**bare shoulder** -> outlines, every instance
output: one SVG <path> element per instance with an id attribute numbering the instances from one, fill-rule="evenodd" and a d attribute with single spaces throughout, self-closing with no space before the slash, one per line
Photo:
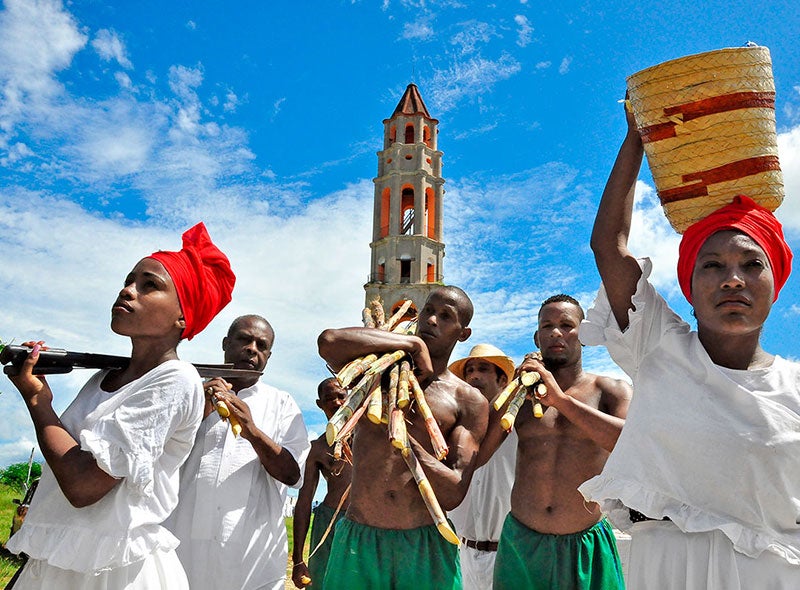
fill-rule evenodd
<path id="1" fill-rule="evenodd" d="M 312 442 L 307 461 L 321 462 L 327 456 L 330 447 L 328 446 L 325 434 L 324 433 Z"/>
<path id="2" fill-rule="evenodd" d="M 599 409 L 608 414 L 621 418 L 626 418 L 629 405 L 632 397 L 633 391 L 631 385 L 624 380 L 612 378 L 607 376 L 593 375 L 595 385 L 594 386 L 600 393 Z"/>
<path id="3" fill-rule="evenodd" d="M 480 406 L 482 402 L 486 402 L 486 399 L 478 389 L 470 385 L 447 370 L 447 373 L 443 374 L 440 378 L 449 388 L 459 404 L 476 404 Z"/>
<path id="4" fill-rule="evenodd" d="M 630 399 L 633 391 L 631 385 L 627 382 L 623 380 L 600 375 L 593 375 L 596 386 L 604 395 L 611 395 L 617 397 L 621 397 L 626 399 Z"/>

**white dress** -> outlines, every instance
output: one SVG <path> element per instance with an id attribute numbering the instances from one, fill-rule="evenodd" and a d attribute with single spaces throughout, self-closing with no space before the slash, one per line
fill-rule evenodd
<path id="1" fill-rule="evenodd" d="M 501 445 L 486 464 L 475 471 L 466 496 L 458 507 L 448 512 L 448 516 L 454 524 L 457 534 L 461 537 L 477 541 L 499 541 L 505 519 L 510 510 L 511 491 L 514 483 L 518 437 L 516 431 L 512 430 Z M 480 550 L 468 547 L 463 541 L 459 549 L 464 590 L 488 590 L 492 588 L 494 564 L 497 552 Z"/>
<path id="2" fill-rule="evenodd" d="M 161 364 L 138 379 L 110 393 L 99 388 L 106 371 L 94 374 L 60 418 L 64 426 L 80 443 L 82 449 L 91 452 L 101 469 L 121 481 L 96 503 L 82 508 L 74 508 L 63 494 L 50 470 L 46 465 L 23 526 L 8 542 L 7 548 L 14 553 L 24 552 L 31 557 L 14 590 L 29 588 L 185 588 L 185 576 L 174 553 L 178 540 L 161 525 L 177 504 L 180 467 L 188 456 L 202 416 L 204 402 L 201 379 L 191 364 L 173 359 Z"/>
<path id="3" fill-rule="evenodd" d="M 283 513 L 288 488 L 267 473 L 250 443 L 241 437 L 234 437 L 227 422 L 221 420 L 215 411 L 202 421 L 192 453 L 181 471 L 181 488 L 179 506 L 165 525 L 182 541 L 177 552 L 186 570 L 192 590 L 215 589 L 230 589 L 283 588 L 288 558 L 287 536 Z M 269 437 L 291 453 L 300 467 L 301 478 L 292 488 L 301 488 L 303 471 L 310 444 L 300 409 L 288 393 L 262 383 L 240 391 L 238 395 L 248 406 L 256 425 Z"/>
<path id="4" fill-rule="evenodd" d="M 769 369 L 733 370 L 714 365 L 690 325 L 676 315 L 647 280 L 652 263 L 642 260 L 643 273 L 633 299 L 634 311 L 629 312 L 629 327 L 621 333 L 602 287 L 581 328 L 581 342 L 591 345 L 604 344 L 615 362 L 633 379 L 634 394 L 622 433 L 602 472 L 579 487 L 586 500 L 599 502 L 617 527 L 631 530 L 629 588 L 722 589 L 753 588 L 800 589 L 800 365 L 777 356 Z M 626 506 L 655 518 L 669 517 L 670 521 L 648 521 L 631 526 Z"/>

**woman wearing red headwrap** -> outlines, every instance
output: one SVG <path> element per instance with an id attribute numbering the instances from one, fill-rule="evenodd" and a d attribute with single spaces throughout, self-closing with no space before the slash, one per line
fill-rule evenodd
<path id="1" fill-rule="evenodd" d="M 677 277 L 684 294 L 693 306 L 697 324 L 696 332 L 672 310 L 647 280 L 652 267 L 649 259 L 636 259 L 626 247 L 632 218 L 634 189 L 644 150 L 632 115 L 628 114 L 628 131 L 603 194 L 595 222 L 591 243 L 603 284 L 580 332 L 584 344 L 602 344 L 633 381 L 634 393 L 624 429 L 602 473 L 579 487 L 586 500 L 599 502 L 615 524 L 631 533 L 628 587 L 664 590 L 749 589 L 756 588 L 787 589 L 800 588 L 800 365 L 765 352 L 760 345 L 760 335 L 774 301 L 789 276 L 792 256 L 775 216 L 746 197 L 731 195 L 731 203 L 686 230 L 681 243 Z"/>
<path id="2" fill-rule="evenodd" d="M 179 467 L 188 456 L 202 417 L 204 401 L 201 379 L 192 365 L 178 360 L 177 346 L 181 339 L 197 335 L 230 300 L 235 278 L 225 255 L 213 245 L 202 223 L 185 232 L 181 252 L 157 252 L 139 261 L 128 275 L 111 310 L 111 330 L 132 340 L 131 363 L 123 370 L 100 371 L 90 379 L 60 418 L 52 408 L 53 395 L 44 377 L 36 375 L 35 367 L 43 342 L 27 344 L 33 348 L 19 375 L 11 378 L 29 408 L 46 466 L 24 524 L 6 545 L 14 553 L 24 552 L 29 558 L 14 586 L 15 590 L 64 588 L 87 590 L 188 588 L 186 576 L 174 551 L 178 540 L 161 525 L 177 504 Z"/>

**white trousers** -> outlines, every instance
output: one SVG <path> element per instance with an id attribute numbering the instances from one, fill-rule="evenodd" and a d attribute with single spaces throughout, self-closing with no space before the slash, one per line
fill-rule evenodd
<path id="1" fill-rule="evenodd" d="M 772 552 L 765 551 L 757 558 L 752 558 L 734 550 L 732 543 L 721 531 L 694 533 L 684 533 L 670 521 L 646 521 L 634 524 L 631 530 L 630 560 L 627 581 L 627 590 L 797 590 L 800 586 L 800 566 L 794 566 Z"/>
<path id="2" fill-rule="evenodd" d="M 493 572 L 497 551 L 481 551 L 462 544 L 459 550 L 463 584 L 463 590 L 491 590 L 493 586 Z"/>
<path id="3" fill-rule="evenodd" d="M 189 590 L 188 582 L 183 568 L 174 550 L 166 552 L 157 551 L 144 560 L 130 565 L 102 572 L 97 575 L 72 571 L 52 566 L 41 560 L 29 560 L 24 567 L 21 575 L 14 585 L 14 590 L 167 590 Z"/>

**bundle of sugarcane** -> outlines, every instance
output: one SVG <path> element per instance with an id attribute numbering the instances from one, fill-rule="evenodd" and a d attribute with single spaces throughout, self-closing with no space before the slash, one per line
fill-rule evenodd
<path id="1" fill-rule="evenodd" d="M 364 413 L 370 421 L 375 424 L 386 423 L 389 442 L 400 451 L 415 480 L 426 506 L 440 533 L 449 542 L 459 545 L 459 540 L 447 521 L 429 482 L 425 476 L 410 445 L 406 425 L 406 413 L 415 403 L 424 421 L 436 458 L 441 461 L 448 454 L 448 447 L 440 428 L 425 398 L 424 392 L 412 370 L 412 360 L 405 352 L 400 350 L 380 355 L 371 354 L 355 359 L 335 374 L 342 387 L 348 388 L 356 381 L 342 405 L 328 422 L 326 429 L 326 439 L 334 448 L 334 456 L 348 451 L 347 439 Z M 405 316 L 412 302 L 407 299 L 389 319 L 385 320 L 383 308 L 379 300 L 373 300 L 362 314 L 365 327 L 404 333 L 409 333 L 409 327 L 400 325 L 401 319 Z"/>
<path id="2" fill-rule="evenodd" d="M 543 417 L 543 410 L 540 400 L 547 395 L 547 387 L 542 381 L 539 373 L 535 371 L 522 372 L 510 382 L 507 386 L 493 401 L 494 410 L 499 411 L 510 398 L 505 412 L 501 419 L 501 427 L 505 430 L 510 430 L 513 426 L 517 415 L 525 400 L 530 397 L 533 401 L 533 415 L 537 418 Z M 540 353 L 535 353 L 540 360 Z"/>

